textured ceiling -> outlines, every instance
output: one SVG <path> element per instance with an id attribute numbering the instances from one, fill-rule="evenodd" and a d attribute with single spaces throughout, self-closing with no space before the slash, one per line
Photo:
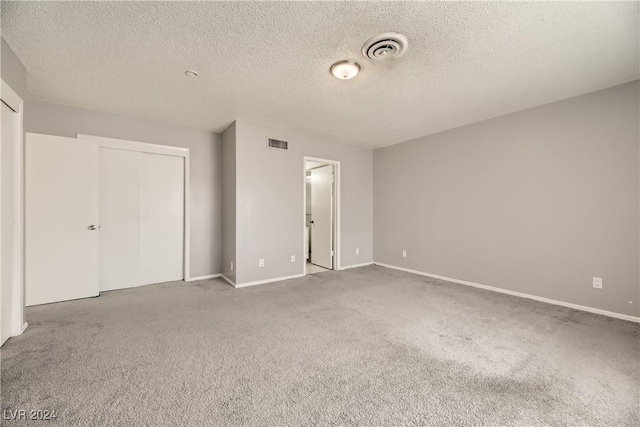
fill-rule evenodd
<path id="1" fill-rule="evenodd" d="M 434 3 L 375 2 L 304 2 L 300 3 L 236 2 L 2 2 L 2 35 L 27 68 L 29 97 L 40 100 L 219 132 L 236 118 L 274 127 L 310 131 L 358 145 L 378 147 L 627 82 L 639 78 L 639 2 L 614 3 L 610 2 L 456 2 Z M 409 49 L 403 57 L 381 65 L 364 59 L 359 49 L 370 36 L 394 30 L 409 37 Z M 363 65 L 360 75 L 349 81 L 336 80 L 328 71 L 333 61 L 353 58 Z M 187 68 L 199 71 L 198 79 L 184 76 Z"/>

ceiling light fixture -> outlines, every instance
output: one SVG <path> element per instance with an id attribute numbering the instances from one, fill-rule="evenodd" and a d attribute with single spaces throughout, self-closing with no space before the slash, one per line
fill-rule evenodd
<path id="1" fill-rule="evenodd" d="M 336 78 L 344 80 L 353 78 L 358 74 L 361 68 L 357 62 L 350 60 L 345 60 L 334 63 L 331 67 L 331 72 Z"/>
<path id="2" fill-rule="evenodd" d="M 198 72 L 192 70 L 188 70 L 184 73 L 189 77 L 196 77 L 198 76 Z"/>

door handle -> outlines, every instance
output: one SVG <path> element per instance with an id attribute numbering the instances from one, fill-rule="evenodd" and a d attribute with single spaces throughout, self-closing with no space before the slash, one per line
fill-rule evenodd
<path id="1" fill-rule="evenodd" d="M 310 224 L 314 224 L 314 221 L 312 220 L 311 219 Z"/>
<path id="2" fill-rule="evenodd" d="M 95 226 L 97 225 L 90 225 L 89 227 L 88 225 L 88 230 L 92 230 L 91 231 L 98 229 L 96 228 L 100 228 Z"/>

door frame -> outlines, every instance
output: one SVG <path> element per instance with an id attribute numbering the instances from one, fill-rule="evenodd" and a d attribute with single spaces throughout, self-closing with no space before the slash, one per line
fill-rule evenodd
<path id="1" fill-rule="evenodd" d="M 302 234 L 303 256 L 303 269 L 302 274 L 306 276 L 306 261 L 304 256 L 306 248 L 305 242 L 306 212 L 306 162 L 309 161 L 321 163 L 334 166 L 334 188 L 333 203 L 334 207 L 333 211 L 334 219 L 333 235 L 334 255 L 332 261 L 332 266 L 334 271 L 340 270 L 341 241 L 340 236 L 340 192 L 341 184 L 340 175 L 341 162 L 339 161 L 307 156 L 303 156 L 303 163 L 302 179 L 303 185 L 303 208 L 302 213 L 303 221 Z"/>
<path id="2" fill-rule="evenodd" d="M 17 336 L 22 334 L 28 325 L 25 321 L 25 269 L 25 231 L 24 224 L 25 218 L 24 199 L 24 101 L 4 80 L 0 78 L 0 102 L 3 102 L 18 115 L 18 121 L 15 133 L 14 148 L 14 222 L 14 233 L 13 252 L 15 256 L 13 269 L 14 273 L 12 284 L 12 299 L 11 306 L 12 312 L 10 330 L 10 336 Z"/>
<path id="3" fill-rule="evenodd" d="M 183 280 L 188 282 L 191 278 L 190 271 L 190 156 L 190 150 L 187 148 L 148 143 L 83 134 L 77 134 L 77 140 L 93 140 L 98 142 L 99 148 L 107 148 L 166 155 L 175 156 L 184 158 L 184 219 L 183 258 Z"/>

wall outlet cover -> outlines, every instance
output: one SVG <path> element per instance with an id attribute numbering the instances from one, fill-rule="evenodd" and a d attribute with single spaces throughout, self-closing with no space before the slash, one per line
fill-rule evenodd
<path id="1" fill-rule="evenodd" d="M 234 264 L 232 261 L 230 264 L 230 271 L 234 271 Z"/>
<path id="2" fill-rule="evenodd" d="M 355 254 L 358 255 L 359 255 L 359 248 L 356 248 L 355 250 Z"/>
<path id="3" fill-rule="evenodd" d="M 402 251 L 402 256 L 406 258 L 407 256 L 407 251 L 405 250 Z"/>
<path id="4" fill-rule="evenodd" d="M 264 259 L 260 259 L 259 262 L 259 267 L 264 267 Z"/>
<path id="5" fill-rule="evenodd" d="M 295 262 L 295 255 L 291 255 L 291 261 L 292 263 Z"/>
<path id="6" fill-rule="evenodd" d="M 600 289 L 602 289 L 603 285 L 603 278 L 593 277 L 593 288 Z"/>

